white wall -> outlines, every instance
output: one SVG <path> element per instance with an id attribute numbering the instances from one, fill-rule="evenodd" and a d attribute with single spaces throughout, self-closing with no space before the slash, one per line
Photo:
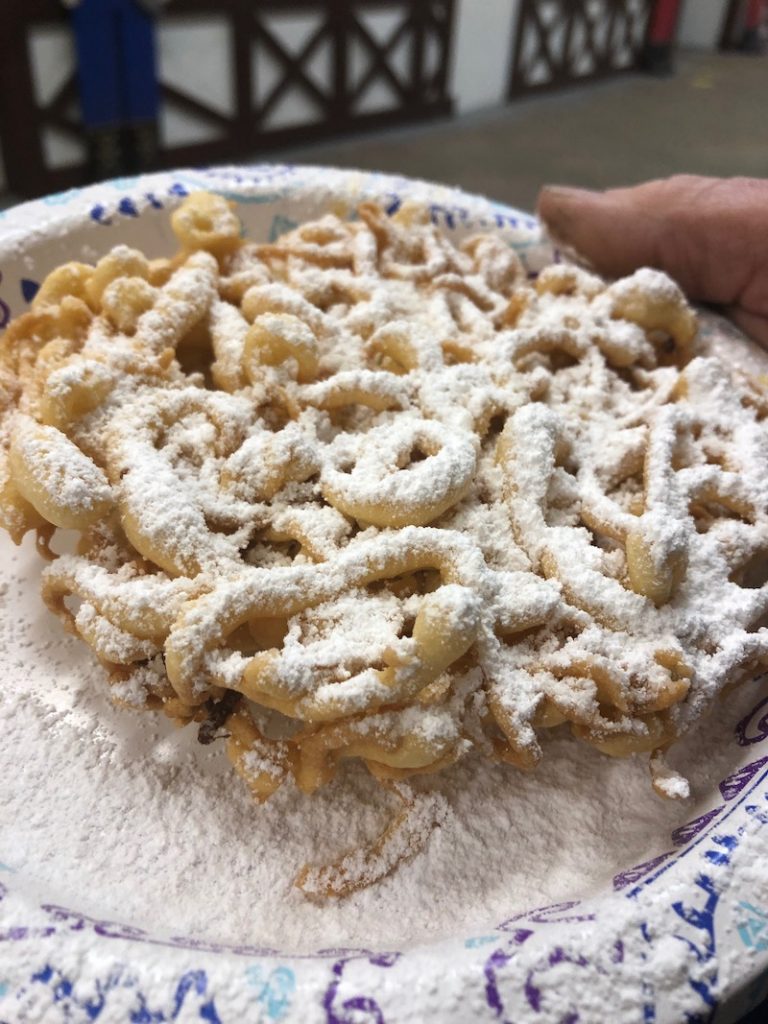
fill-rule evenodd
<path id="1" fill-rule="evenodd" d="M 505 101 L 514 28 L 520 0 L 458 0 L 449 88 L 460 113 Z M 220 59 L 226 59 L 224 23 L 216 24 L 217 18 L 192 17 L 174 19 L 161 26 L 159 37 L 160 71 L 164 81 L 177 83 L 189 92 L 193 84 L 201 97 L 225 110 L 233 100 L 224 96 L 221 79 L 225 71 Z M 268 22 L 288 50 L 297 53 L 324 15 L 307 12 L 273 15 Z M 310 97 L 297 86 L 287 91 L 267 127 L 279 127 L 311 121 L 316 113 Z M 401 19 L 401 10 L 364 8 L 357 13 L 369 32 L 382 43 Z M 174 143 L 202 139 L 187 114 L 164 109 L 161 123 L 167 141 Z M 383 79 L 377 78 L 361 99 L 358 112 L 388 108 L 398 101 Z M 254 86 L 263 96 L 280 70 L 267 49 L 261 47 L 254 65 Z M 328 40 L 318 48 L 308 72 L 322 88 L 333 72 Z M 353 84 L 366 70 L 371 56 L 353 39 L 349 60 Z M 389 55 L 393 68 L 406 74 L 409 60 L 407 38 Z M 426 54 L 427 74 L 437 52 L 428 44 Z"/>
<path id="2" fill-rule="evenodd" d="M 727 7 L 727 0 L 685 0 L 680 20 L 678 34 L 678 42 L 680 46 L 696 49 L 716 50 Z"/>
<path id="3" fill-rule="evenodd" d="M 459 0 L 458 7 L 450 89 L 460 113 L 503 102 L 506 95 L 513 38 L 513 30 L 520 0 Z"/>
<path id="4" fill-rule="evenodd" d="M 157 34 L 158 74 L 161 81 L 171 85 L 176 85 L 185 93 L 223 114 L 230 114 L 234 107 L 233 82 L 229 65 L 229 32 L 227 20 L 220 16 L 188 16 L 159 23 Z M 191 116 L 185 111 L 165 102 L 160 110 L 160 134 L 166 144 L 177 145 L 202 142 L 217 138 L 221 133 L 217 126 Z"/>

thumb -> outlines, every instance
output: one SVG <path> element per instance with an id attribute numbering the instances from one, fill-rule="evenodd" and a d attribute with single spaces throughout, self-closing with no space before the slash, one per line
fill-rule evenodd
<path id="1" fill-rule="evenodd" d="M 756 318 L 768 317 L 768 181 L 741 178 L 721 179 L 685 175 L 649 182 L 638 186 L 598 192 L 557 187 L 545 188 L 539 196 L 538 213 L 555 241 L 570 246 L 589 261 L 599 273 L 612 277 L 623 276 L 644 265 L 664 270 L 679 283 L 690 299 L 737 307 Z"/>

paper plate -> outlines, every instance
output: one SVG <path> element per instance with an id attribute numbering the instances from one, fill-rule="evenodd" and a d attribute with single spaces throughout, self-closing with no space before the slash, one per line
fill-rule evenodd
<path id="1" fill-rule="evenodd" d="M 479 927 L 415 942 L 380 943 L 372 917 L 366 947 L 317 948 L 309 952 L 265 947 L 255 920 L 249 942 L 212 939 L 100 916 L 86 891 L 62 906 L 25 866 L 14 845 L 14 821 L 2 822 L 0 853 L 0 1022 L 155 1022 L 176 1021 L 365 1024 L 404 1022 L 624 1022 L 732 1021 L 768 994 L 768 686 L 758 679 L 722 706 L 718 747 L 725 769 L 696 800 L 680 806 L 678 823 L 654 843 L 658 849 L 642 863 L 606 864 L 607 883 L 596 892 L 576 889 L 564 899 L 543 906 L 533 890 L 526 909 L 485 919 Z M 272 240 L 301 221 L 329 211 L 348 216 L 362 197 L 375 197 L 392 211 L 408 196 L 427 204 L 436 223 L 456 237 L 481 229 L 500 232 L 518 252 L 531 275 L 554 257 L 534 218 L 513 209 L 448 188 L 385 175 L 304 167 L 259 166 L 166 173 L 115 181 L 38 200 L 0 214 L 0 328 L 26 308 L 46 272 L 68 259 L 96 259 L 119 241 L 159 256 L 173 247 L 166 213 L 190 191 L 207 188 L 237 200 L 248 237 Z M 38 786 L 57 787 L 56 749 L 50 750 L 50 773 L 42 782 L 23 771 L 28 752 L 18 746 L 18 774 L 3 779 L 3 790 L 21 792 L 31 807 Z M 0 610 L 10 637 L 19 601 L 40 599 L 14 590 L 13 572 L 0 564 Z M 1 742 L 14 748 L 13 702 L 22 700 L 18 686 L 3 693 L 9 724 Z M 717 343 L 724 326 L 708 318 L 704 329 Z M 57 709 L 56 680 L 51 680 L 44 699 Z M 46 627 L 56 645 L 60 627 L 51 619 Z M 459 886 L 446 899 L 461 900 Z"/>

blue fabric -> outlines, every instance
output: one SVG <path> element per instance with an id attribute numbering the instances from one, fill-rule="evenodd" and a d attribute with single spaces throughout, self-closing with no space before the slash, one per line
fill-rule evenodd
<path id="1" fill-rule="evenodd" d="M 156 77 L 154 36 L 152 19 L 135 0 L 84 0 L 72 13 L 78 64 L 78 77 L 83 118 L 86 127 L 95 128 L 156 119 L 159 105 L 159 90 Z"/>

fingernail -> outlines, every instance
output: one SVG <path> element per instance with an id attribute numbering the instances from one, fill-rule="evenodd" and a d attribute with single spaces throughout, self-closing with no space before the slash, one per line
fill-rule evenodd
<path id="1" fill-rule="evenodd" d="M 590 189 L 579 187 L 555 185 L 544 185 L 541 191 L 542 195 L 555 200 L 562 200 L 577 199 L 581 197 L 594 196 L 600 194 L 599 190 Z"/>
<path id="2" fill-rule="evenodd" d="M 570 229 L 574 213 L 578 211 L 580 205 L 601 195 L 599 191 L 568 186 L 548 185 L 542 188 L 537 203 L 537 212 L 552 239 L 562 245 L 569 241 Z"/>

